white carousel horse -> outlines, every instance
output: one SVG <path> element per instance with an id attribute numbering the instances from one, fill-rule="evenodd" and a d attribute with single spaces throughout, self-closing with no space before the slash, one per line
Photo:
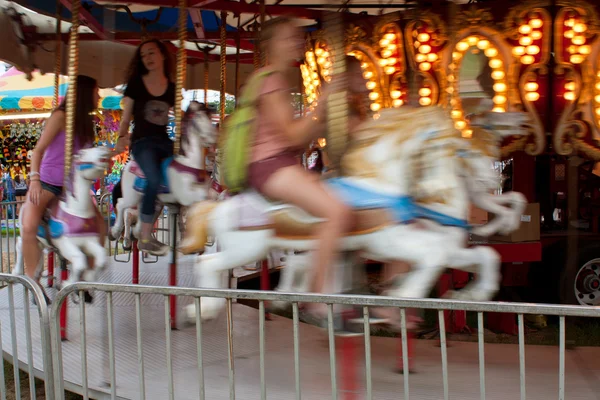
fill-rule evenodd
<path id="1" fill-rule="evenodd" d="M 507 234 L 518 228 L 526 200 L 521 193 L 511 192 L 496 196 L 488 193 L 496 188 L 500 178 L 492 168 L 493 162 L 499 160 L 499 146 L 503 137 L 521 134 L 521 127 L 526 124 L 526 115 L 519 113 L 483 113 L 470 123 L 474 133 L 472 139 L 458 139 L 453 136 L 446 137 L 434 135 L 420 145 L 419 153 L 415 153 L 416 173 L 412 175 L 412 194 L 416 207 L 416 216 L 425 229 L 443 234 L 445 238 L 443 245 L 453 250 L 446 267 L 478 273 L 477 279 L 459 292 L 451 293 L 452 297 L 473 300 L 489 300 L 498 289 L 500 260 L 498 254 L 487 246 L 466 247 L 468 231 L 483 236 L 499 233 Z M 305 292 L 310 282 L 310 264 L 312 254 L 289 252 L 276 290 L 284 292 Z M 497 214 L 497 218 L 487 225 L 471 229 L 466 223 L 469 210 L 469 201 Z M 406 275 L 410 278 L 407 284 L 414 280 L 435 281 L 441 270 L 418 270 Z M 282 308 L 288 304 L 278 301 L 271 306 Z M 356 159 L 358 169 L 364 160 Z M 487 207 L 491 202 L 496 208 Z"/>
<path id="2" fill-rule="evenodd" d="M 96 218 L 96 206 L 90 194 L 90 187 L 92 182 L 98 179 L 102 179 L 109 165 L 110 151 L 107 147 L 95 147 L 80 150 L 73 158 L 73 176 L 63 197 L 48 213 L 49 218 L 42 223 L 38 230 L 38 238 L 41 248 L 50 248 L 72 264 L 72 272 L 68 280 L 61 284 L 65 285 L 82 280 L 85 271 L 85 281 L 94 281 L 96 273 L 104 268 L 107 260 L 106 251 L 99 237 L 100 228 Z M 22 252 L 22 240 L 19 236 L 17 244 L 17 258 L 14 274 L 21 276 L 24 272 L 24 262 Z M 87 259 L 88 255 L 94 258 L 94 268 L 88 269 Z M 37 268 L 39 274 L 43 265 L 42 258 Z M 23 218 L 24 211 L 19 217 Z"/>
<path id="3" fill-rule="evenodd" d="M 433 285 L 437 272 L 450 263 L 449 259 L 456 249 L 445 246 L 448 234 L 424 229 L 416 222 L 423 210 L 415 205 L 411 197 L 412 156 L 417 154 L 423 143 L 440 132 L 451 132 L 457 134 L 452 121 L 445 111 L 437 107 L 388 110 L 381 113 L 380 118 L 366 123 L 361 128 L 363 134 L 355 149 L 344 156 L 344 177 L 327 180 L 328 185 L 355 209 L 354 227 L 341 241 L 341 251 L 360 251 L 363 257 L 384 262 L 400 260 L 413 264 L 413 272 L 392 294 L 398 297 L 425 297 Z M 314 229 L 321 221 L 290 205 L 272 203 L 251 190 L 220 203 L 202 202 L 189 210 L 188 217 L 191 221 L 188 231 L 197 241 L 197 250 L 201 250 L 207 234 L 211 234 L 219 243 L 221 252 L 198 257 L 196 270 L 204 287 L 220 287 L 223 271 L 264 258 L 271 248 L 293 249 L 299 251 L 309 251 L 315 249 Z M 223 299 L 202 299 L 202 316 L 208 319 L 217 315 L 224 305 Z M 445 216 L 428 213 L 444 222 Z M 445 183 L 441 182 L 443 191 Z"/>
<path id="4" fill-rule="evenodd" d="M 216 144 L 217 132 L 213 125 L 207 108 L 200 103 L 192 102 L 185 114 L 181 140 L 181 154 L 164 160 L 162 164 L 163 176 L 163 184 L 159 190 L 158 201 L 161 205 L 158 213 L 154 215 L 156 219 L 164 204 L 172 204 L 182 206 L 187 206 L 205 199 L 207 193 L 202 166 L 202 147 Z M 123 196 L 117 202 L 115 223 L 110 232 L 110 240 L 118 238 L 124 228 L 125 210 L 135 208 L 140 204 L 146 182 L 143 173 L 133 158 L 124 167 L 121 183 Z M 139 218 L 132 233 L 135 237 L 139 237 L 141 226 Z"/>

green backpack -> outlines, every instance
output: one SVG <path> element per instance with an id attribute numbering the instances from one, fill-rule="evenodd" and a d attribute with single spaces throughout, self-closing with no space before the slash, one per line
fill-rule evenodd
<path id="1" fill-rule="evenodd" d="M 230 116 L 225 124 L 225 138 L 222 144 L 222 169 L 224 182 L 227 189 L 230 194 L 235 194 L 240 192 L 247 188 L 248 170 L 249 162 L 256 128 L 255 121 L 257 113 L 257 107 L 258 93 L 265 78 L 274 72 L 267 69 L 263 69 L 250 78 L 238 102 L 238 106 Z"/>

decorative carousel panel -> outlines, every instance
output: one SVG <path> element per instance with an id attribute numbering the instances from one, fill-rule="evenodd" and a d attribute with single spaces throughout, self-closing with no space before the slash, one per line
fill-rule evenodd
<path id="1" fill-rule="evenodd" d="M 472 133 L 468 123 L 469 116 L 475 113 L 486 111 L 505 112 L 511 107 L 512 99 L 509 99 L 509 86 L 516 86 L 516 80 L 512 66 L 515 62 L 510 45 L 505 41 L 504 37 L 496 27 L 490 14 L 485 10 L 470 9 L 458 14 L 457 18 L 459 29 L 453 37 L 449 46 L 444 50 L 442 65 L 446 66 L 447 98 L 445 105 L 451 109 L 451 115 L 455 122 L 455 127 L 462 132 L 463 137 L 471 137 Z"/>
<path id="2" fill-rule="evenodd" d="M 584 152 L 588 156 L 600 160 L 599 135 L 599 126 L 598 121 L 600 111 L 596 111 L 600 100 L 595 98 L 600 92 L 600 85 L 597 89 L 599 66 L 598 61 L 599 51 L 598 7 L 584 1 L 573 2 L 561 0 L 557 2 L 558 10 L 554 24 L 556 62 L 554 88 L 558 100 L 555 104 L 556 117 L 554 135 L 554 145 L 557 153 L 566 155 L 572 153 L 574 149 Z"/>
<path id="3" fill-rule="evenodd" d="M 548 91 L 548 63 L 550 59 L 551 25 L 552 21 L 548 9 L 550 2 L 546 0 L 541 1 L 533 0 L 511 9 L 504 23 L 506 41 L 512 46 L 512 54 L 516 62 L 511 65 L 514 70 L 509 73 L 516 78 L 509 85 L 509 96 L 516 109 L 522 109 L 529 113 L 531 120 L 530 129 L 531 135 L 515 140 L 503 149 L 504 154 L 524 148 L 528 154 L 539 154 L 545 150 L 545 126 L 544 121 L 548 111 L 548 105 L 551 100 L 547 95 Z"/>
<path id="4" fill-rule="evenodd" d="M 410 65 L 417 75 L 419 80 L 418 84 L 419 104 L 422 106 L 427 106 L 445 102 L 445 92 L 439 90 L 441 80 L 444 74 L 439 74 L 440 68 L 440 61 L 439 56 L 447 43 L 448 37 L 445 26 L 438 15 L 428 12 L 420 13 L 418 18 L 410 20 L 407 24 L 405 30 L 405 35 L 407 42 L 407 52 Z"/>

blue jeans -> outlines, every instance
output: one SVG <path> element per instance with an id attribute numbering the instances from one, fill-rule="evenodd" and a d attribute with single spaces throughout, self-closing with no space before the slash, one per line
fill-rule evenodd
<path id="1" fill-rule="evenodd" d="M 161 181 L 163 180 L 161 166 L 162 161 L 167 158 L 173 156 L 173 143 L 170 139 L 162 140 L 158 140 L 154 138 L 143 138 L 133 143 L 131 152 L 135 160 L 145 175 L 147 182 L 141 208 L 141 221 L 145 223 L 152 223 L 155 211 L 155 206 Z"/>

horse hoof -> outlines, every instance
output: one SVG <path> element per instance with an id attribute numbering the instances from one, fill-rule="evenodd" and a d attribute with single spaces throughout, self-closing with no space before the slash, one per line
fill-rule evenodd
<path id="1" fill-rule="evenodd" d="M 132 249 L 132 245 L 131 243 L 126 245 L 124 242 L 123 247 L 123 249 L 126 251 L 131 251 Z"/>

